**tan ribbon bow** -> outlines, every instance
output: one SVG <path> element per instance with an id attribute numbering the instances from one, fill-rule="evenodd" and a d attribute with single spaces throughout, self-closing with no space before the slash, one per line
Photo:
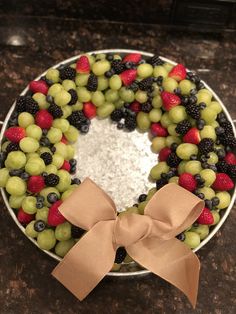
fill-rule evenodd
<path id="1" fill-rule="evenodd" d="M 91 180 L 87 178 L 63 203 L 59 209 L 65 218 L 73 224 L 88 231 L 66 255 L 53 271 L 52 274 L 80 300 L 84 299 L 111 269 L 114 262 L 116 251 L 119 246 L 124 246 L 129 254 L 137 263 L 174 285 L 187 295 L 191 303 L 195 308 L 197 296 L 200 263 L 196 255 L 183 243 L 174 237 L 191 225 L 199 216 L 204 205 L 203 201 L 186 190 L 173 183 L 168 184 L 155 193 L 146 206 L 144 215 L 129 213 L 117 216 L 115 204 L 107 194 Z"/>

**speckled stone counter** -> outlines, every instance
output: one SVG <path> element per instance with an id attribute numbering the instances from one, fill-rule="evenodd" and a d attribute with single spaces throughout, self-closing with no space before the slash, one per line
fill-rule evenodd
<path id="1" fill-rule="evenodd" d="M 148 314 L 155 313 L 177 313 L 230 314 L 236 311 L 236 296 L 235 272 L 236 248 L 235 244 L 236 232 L 236 206 L 232 211 L 225 224 L 212 240 L 202 249 L 197 253 L 202 264 L 197 307 L 194 311 L 183 294 L 156 276 L 150 275 L 141 278 L 127 279 L 105 279 L 98 286 L 84 301 L 80 302 L 49 274 L 57 263 L 41 252 L 20 232 L 8 213 L 1 198 L 0 226 L 0 314 L 31 314 L 110 313 L 143 313 Z M 234 119 L 236 119 L 236 81 L 235 77 L 236 65 L 236 48 L 235 35 L 230 33 L 220 34 L 200 34 L 187 31 L 183 32 L 172 29 L 166 27 L 111 23 L 103 23 L 51 18 L 33 18 L 7 17 L 2 16 L 0 20 L 0 119 L 3 120 L 14 99 L 27 83 L 51 65 L 83 51 L 107 48 L 131 48 L 155 52 L 168 58 L 184 63 L 190 68 L 198 71 L 201 76 L 220 96 Z"/>

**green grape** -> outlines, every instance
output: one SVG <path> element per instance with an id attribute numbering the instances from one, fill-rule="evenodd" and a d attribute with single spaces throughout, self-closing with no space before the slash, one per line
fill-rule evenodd
<path id="1" fill-rule="evenodd" d="M 162 116 L 160 121 L 162 126 L 166 128 L 168 128 L 169 125 L 173 124 L 173 123 L 170 118 L 169 116 L 169 112 L 165 112 Z"/>
<path id="2" fill-rule="evenodd" d="M 210 187 L 214 182 L 216 178 L 216 175 L 214 171 L 210 169 L 204 169 L 200 171 L 200 175 L 205 181 L 205 186 Z"/>
<path id="3" fill-rule="evenodd" d="M 38 208 L 35 216 L 36 220 L 41 220 L 45 222 L 46 224 L 47 222 L 48 217 L 49 209 L 48 207 L 43 207 L 39 209 Z"/>
<path id="4" fill-rule="evenodd" d="M 97 89 L 98 91 L 102 91 L 108 88 L 109 84 L 109 83 L 108 79 L 104 76 L 99 76 L 98 79 L 98 85 Z"/>
<path id="5" fill-rule="evenodd" d="M 165 62 L 163 65 L 163 66 L 169 73 L 171 71 L 174 66 L 175 65 L 173 65 L 169 63 Z"/>
<path id="6" fill-rule="evenodd" d="M 46 229 L 39 233 L 38 232 L 37 241 L 38 245 L 41 249 L 46 250 L 50 250 L 55 246 L 56 242 L 56 240 L 54 232 L 52 229 Z"/>
<path id="7" fill-rule="evenodd" d="M 187 113 L 186 115 L 185 107 L 183 106 L 177 106 L 173 108 L 169 111 L 169 118 L 170 118 L 172 122 L 176 123 L 176 124 L 182 121 L 187 118 Z"/>
<path id="8" fill-rule="evenodd" d="M 72 110 L 72 111 L 76 111 L 84 109 L 83 108 L 83 103 L 82 103 L 78 101 L 74 104 L 75 105 L 70 106 Z"/>
<path id="9" fill-rule="evenodd" d="M 113 272 L 118 272 L 120 269 L 122 264 L 120 263 L 121 264 L 115 263 L 114 263 L 110 271 Z"/>
<path id="10" fill-rule="evenodd" d="M 62 131 L 60 129 L 53 127 L 51 127 L 48 132 L 47 135 L 47 137 L 52 144 L 54 144 L 60 142 L 60 141 L 62 137 Z"/>
<path id="11" fill-rule="evenodd" d="M 151 93 L 152 97 L 154 97 L 158 95 L 160 95 L 161 89 L 160 91 L 160 86 L 157 85 L 157 83 L 153 83 L 152 86 L 152 92 Z"/>
<path id="12" fill-rule="evenodd" d="M 88 91 L 86 87 L 79 87 L 77 88 L 78 100 L 81 102 L 89 102 L 91 99 L 91 93 Z"/>
<path id="13" fill-rule="evenodd" d="M 177 124 L 173 124 L 169 125 L 167 129 L 168 129 L 168 133 L 171 135 L 176 136 L 178 136 L 178 134 L 175 129 L 176 129 Z"/>
<path id="14" fill-rule="evenodd" d="M 34 124 L 30 125 L 26 128 L 26 133 L 28 137 L 33 138 L 38 141 L 39 141 L 42 135 L 42 129 L 38 126 Z"/>
<path id="15" fill-rule="evenodd" d="M 9 198 L 9 204 L 11 208 L 20 208 L 22 205 L 23 199 L 27 196 L 24 194 L 19 196 L 11 195 Z"/>
<path id="16" fill-rule="evenodd" d="M 69 173 L 65 170 L 61 169 L 62 170 L 58 170 L 57 174 L 59 177 L 59 184 L 55 187 L 57 188 L 59 192 L 63 192 L 67 190 L 69 187 L 71 183 L 71 177 Z"/>
<path id="17" fill-rule="evenodd" d="M 200 131 L 200 135 L 201 139 L 208 138 L 210 138 L 214 140 L 215 141 L 217 137 L 215 132 L 215 128 L 209 125 L 207 125 Z"/>
<path id="18" fill-rule="evenodd" d="M 61 198 L 62 202 L 63 201 L 70 196 L 73 191 L 73 189 L 69 188 L 69 189 L 63 192 Z"/>
<path id="19" fill-rule="evenodd" d="M 159 122 L 161 118 L 162 114 L 162 113 L 161 109 L 154 109 L 156 108 L 152 109 L 149 113 L 149 118 L 151 122 Z"/>
<path id="20" fill-rule="evenodd" d="M 86 86 L 88 82 L 89 74 L 77 74 L 76 77 L 75 82 L 77 86 L 82 87 Z"/>
<path id="21" fill-rule="evenodd" d="M 200 224 L 196 227 L 193 226 L 190 230 L 190 231 L 195 232 L 199 235 L 201 240 L 205 239 L 208 235 L 209 233 L 209 229 L 208 225 L 202 225 Z"/>
<path id="22" fill-rule="evenodd" d="M 196 160 L 192 160 L 194 161 L 188 161 L 185 166 L 185 172 L 187 172 L 193 175 L 195 175 L 199 173 L 202 169 L 201 164 L 202 163 Z"/>
<path id="23" fill-rule="evenodd" d="M 152 76 L 153 71 L 153 67 L 149 64 L 147 63 L 142 64 L 138 65 L 137 69 L 137 73 L 139 77 L 144 78 L 148 78 L 146 77 Z"/>
<path id="24" fill-rule="evenodd" d="M 1 147 L 1 151 L 6 151 L 6 149 L 8 145 L 10 142 L 11 141 L 4 141 L 6 142 L 2 143 Z"/>
<path id="25" fill-rule="evenodd" d="M 97 60 L 95 61 L 104 60 L 106 59 L 106 54 L 102 53 L 98 53 L 100 54 L 96 54 L 95 59 Z"/>
<path id="26" fill-rule="evenodd" d="M 153 97 L 152 102 L 152 106 L 155 108 L 161 108 L 162 106 L 162 100 L 160 95 L 157 95 Z"/>
<path id="27" fill-rule="evenodd" d="M 63 223 L 58 225 L 55 230 L 55 236 L 58 241 L 65 241 L 70 239 L 71 237 L 71 224 L 69 222 L 65 222 Z"/>
<path id="28" fill-rule="evenodd" d="M 139 129 L 143 131 L 147 131 L 150 128 L 151 122 L 149 118 L 149 114 L 148 113 L 140 112 L 139 112 L 137 116 L 137 125 Z"/>
<path id="29" fill-rule="evenodd" d="M 24 182 L 21 178 L 14 176 L 11 177 L 10 176 L 6 184 L 6 191 L 10 194 L 14 196 L 20 196 L 26 193 L 26 185 L 25 180 Z"/>
<path id="30" fill-rule="evenodd" d="M 220 202 L 219 203 L 217 206 L 218 210 L 219 208 L 220 210 L 228 207 L 231 201 L 231 197 L 229 193 L 225 191 L 221 191 L 223 192 L 217 192 L 215 196 L 218 197 Z"/>
<path id="31" fill-rule="evenodd" d="M 56 83 L 51 86 L 50 87 L 48 91 L 48 95 L 52 95 L 50 96 L 54 97 L 61 91 L 62 91 L 63 88 L 61 84 L 57 83 Z"/>
<path id="32" fill-rule="evenodd" d="M 47 165 L 45 169 L 45 172 L 49 174 L 54 173 L 52 174 L 57 174 L 57 167 L 55 165 L 51 164 L 49 165 Z"/>
<path id="33" fill-rule="evenodd" d="M 165 91 L 173 93 L 173 92 L 178 86 L 178 85 L 177 81 L 172 78 L 168 77 L 166 77 L 163 81 L 162 85 Z"/>
<path id="34" fill-rule="evenodd" d="M 112 103 L 118 100 L 119 99 L 119 95 L 117 91 L 110 89 L 109 89 L 105 92 L 105 96 L 106 102 L 110 102 Z"/>
<path id="35" fill-rule="evenodd" d="M 114 103 L 116 109 L 117 108 L 118 109 L 124 106 L 124 101 L 120 99 Z"/>
<path id="36" fill-rule="evenodd" d="M 69 142 L 76 142 L 78 138 L 79 134 L 79 131 L 73 126 L 71 124 L 66 132 L 64 132 L 64 135 Z"/>
<path id="37" fill-rule="evenodd" d="M 34 124 L 34 119 L 33 115 L 27 112 L 23 112 L 19 114 L 18 119 L 18 125 L 21 127 L 25 128 L 29 126 L 30 125 Z"/>
<path id="38" fill-rule="evenodd" d="M 21 140 L 19 144 L 22 151 L 28 153 L 32 153 L 37 151 L 39 147 L 39 143 L 36 139 L 29 137 L 25 137 L 22 139 Z"/>
<path id="39" fill-rule="evenodd" d="M 182 160 L 179 165 L 178 168 L 178 174 L 180 175 L 185 172 L 185 166 L 187 162 L 187 161 Z"/>
<path id="40" fill-rule="evenodd" d="M 149 201 L 153 196 L 156 192 L 158 190 L 155 188 L 153 188 L 149 190 L 148 193 L 146 200 L 147 201 Z"/>
<path id="41" fill-rule="evenodd" d="M 71 98 L 70 92 L 69 94 L 66 90 L 63 89 L 57 93 L 54 98 L 54 100 L 55 104 L 61 107 L 65 106 L 66 105 L 70 102 Z"/>
<path id="42" fill-rule="evenodd" d="M 24 153 L 20 151 L 11 151 L 7 156 L 7 158 L 5 162 L 5 166 L 10 169 L 20 169 L 24 167 L 26 163 L 26 157 Z"/>
<path id="43" fill-rule="evenodd" d="M 164 137 L 154 137 L 152 140 L 151 148 L 154 153 L 156 153 L 160 152 L 161 149 L 165 147 L 166 147 L 166 138 Z"/>
<path id="44" fill-rule="evenodd" d="M 119 75 L 116 74 L 112 76 L 109 80 L 109 85 L 112 90 L 118 90 L 120 89 L 122 85 L 122 81 Z"/>
<path id="45" fill-rule="evenodd" d="M 100 91 L 97 91 L 93 93 L 92 96 L 91 100 L 93 104 L 97 107 L 98 107 L 104 104 L 105 100 L 104 94 Z"/>
<path id="46" fill-rule="evenodd" d="M 97 110 L 97 116 L 101 118 L 105 118 L 107 117 L 114 111 L 115 107 L 112 103 L 110 103 L 106 102 L 105 104 L 104 102 L 104 105 L 98 107 Z"/>
<path id="47" fill-rule="evenodd" d="M 219 124 L 216 120 L 210 123 L 210 125 L 214 128 L 218 127 L 219 125 Z"/>
<path id="48" fill-rule="evenodd" d="M 205 120 L 207 124 L 209 124 L 213 122 L 213 120 L 214 122 L 217 116 L 217 113 L 215 111 L 208 107 L 205 108 L 205 109 L 201 111 L 201 118 Z"/>
<path id="49" fill-rule="evenodd" d="M 219 213 L 215 210 L 213 210 L 211 211 L 214 221 L 212 225 L 213 226 L 217 224 L 218 224 L 219 220 L 220 222 L 220 217 Z"/>
<path id="50" fill-rule="evenodd" d="M 104 75 L 104 73 L 110 70 L 111 66 L 109 62 L 110 61 L 104 60 L 99 61 L 95 62 L 92 66 L 92 70 L 95 75 L 99 76 Z"/>
<path id="51" fill-rule="evenodd" d="M 58 168 L 56 169 L 60 169 L 62 166 L 64 162 L 64 159 L 60 154 L 56 153 L 53 155 L 52 164 L 54 165 Z"/>
<path id="52" fill-rule="evenodd" d="M 179 144 L 181 143 L 181 139 L 177 136 L 167 136 L 166 139 L 166 146 L 170 147 L 171 145 L 171 144 L 175 143 Z"/>
<path id="53" fill-rule="evenodd" d="M 213 101 L 209 104 L 209 108 L 213 110 L 218 114 L 221 112 L 222 112 L 222 107 L 219 102 L 215 101 Z"/>
<path id="54" fill-rule="evenodd" d="M 37 149 L 37 154 L 39 154 L 34 156 L 30 155 L 33 157 L 37 157 L 36 158 L 40 156 L 42 154 L 46 152 L 51 154 L 52 156 L 52 154 L 51 150 L 47 147 L 40 146 L 38 150 Z"/>
<path id="55" fill-rule="evenodd" d="M 85 54 L 85 57 L 86 55 L 89 61 L 90 67 L 94 64 L 95 60 L 95 57 L 90 54 Z"/>
<path id="56" fill-rule="evenodd" d="M 205 199 L 209 199 L 209 200 L 213 198 L 214 196 L 215 198 L 215 193 L 213 189 L 209 187 L 208 187 L 204 186 L 206 187 L 200 188 L 198 189 L 198 193 L 203 193 L 205 195 Z"/>
<path id="57" fill-rule="evenodd" d="M 207 163 L 210 164 L 216 164 L 218 161 L 218 157 L 216 153 L 212 152 L 210 152 L 209 154 L 208 152 L 209 158 L 207 159 Z"/>
<path id="58" fill-rule="evenodd" d="M 41 110 L 42 109 L 47 109 L 49 107 L 49 103 L 48 105 L 46 98 L 46 95 L 45 95 L 41 93 L 37 92 L 38 93 L 35 93 L 32 97 L 38 104 Z"/>
<path id="59" fill-rule="evenodd" d="M 188 231 L 183 234 L 185 234 L 185 238 L 184 243 L 192 249 L 197 248 L 199 246 L 200 242 L 200 236 L 199 234 L 195 232 Z"/>
<path id="60" fill-rule="evenodd" d="M 36 221 L 37 220 L 34 220 L 32 221 L 26 226 L 25 231 L 25 232 L 28 237 L 35 238 L 38 236 L 38 232 L 36 230 L 35 232 L 34 225 Z"/>
<path id="61" fill-rule="evenodd" d="M 71 89 L 75 89 L 74 90 L 76 89 L 76 85 L 74 81 L 73 80 L 65 79 L 67 80 L 63 80 L 62 85 L 65 90 L 68 91 Z"/>
<path id="62" fill-rule="evenodd" d="M 72 107 L 68 105 L 65 106 L 61 108 L 63 112 L 62 118 L 66 119 L 67 117 L 71 115 L 72 111 Z"/>
<path id="63" fill-rule="evenodd" d="M 38 153 L 41 149 L 40 147 L 37 152 L 33 153 L 26 153 L 26 158 L 27 162 L 30 158 L 38 158 L 39 157 L 39 153 Z"/>
<path id="64" fill-rule="evenodd" d="M 0 171 L 0 186 L 1 188 L 5 187 L 7 182 L 9 178 L 9 170 L 6 168 L 1 168 Z"/>
<path id="65" fill-rule="evenodd" d="M 35 214 L 37 211 L 36 205 L 37 201 L 36 197 L 32 196 L 26 196 L 23 200 L 22 204 L 22 208 L 24 211 L 25 212 L 29 214 Z"/>
<path id="66" fill-rule="evenodd" d="M 208 94 L 211 98 L 213 96 L 212 93 L 207 89 L 205 88 L 198 91 L 199 94 L 203 93 Z"/>
<path id="67" fill-rule="evenodd" d="M 145 103 L 148 99 L 147 93 L 144 91 L 138 90 L 135 94 L 135 100 L 139 102 L 140 103 Z"/>
<path id="68" fill-rule="evenodd" d="M 163 173 L 167 173 L 169 171 L 169 167 L 165 161 L 161 161 L 163 162 L 160 162 L 156 165 L 153 167 L 152 168 L 150 172 L 150 175 L 152 179 L 157 180 L 161 178 L 161 174 Z"/>
<path id="69" fill-rule="evenodd" d="M 200 93 L 199 91 L 196 95 L 197 99 L 197 104 L 202 103 L 200 102 L 204 102 L 207 106 L 210 105 L 212 97 L 209 93 L 203 92 Z"/>
<path id="70" fill-rule="evenodd" d="M 63 132 L 66 132 L 69 128 L 70 124 L 69 124 L 68 120 L 61 118 L 57 118 L 59 119 L 54 119 L 53 123 L 53 127 L 59 129 Z"/>
<path id="71" fill-rule="evenodd" d="M 192 85 L 191 81 L 190 81 L 186 79 L 187 80 L 183 80 L 179 82 L 179 86 L 178 87 L 180 88 L 182 95 L 189 95 L 192 88 L 193 88 Z"/>
<path id="72" fill-rule="evenodd" d="M 60 78 L 59 77 L 59 70 L 51 68 L 49 69 L 48 70 L 46 74 L 46 78 L 54 83 L 55 83 L 59 82 Z"/>
<path id="73" fill-rule="evenodd" d="M 144 212 L 145 208 L 148 203 L 148 201 L 142 201 L 144 202 L 140 202 L 138 205 L 138 213 L 142 215 L 144 214 Z"/>
<path id="74" fill-rule="evenodd" d="M 171 177 L 169 180 L 169 183 L 173 183 L 178 184 L 179 178 L 178 176 L 173 176 L 175 177 Z"/>
<path id="75" fill-rule="evenodd" d="M 31 175 L 38 175 L 42 173 L 45 169 L 45 165 L 44 160 L 38 157 L 38 158 L 33 157 L 35 158 L 30 157 L 32 158 L 29 158 L 25 166 L 25 170 Z"/>
<path id="76" fill-rule="evenodd" d="M 75 243 L 74 239 L 69 239 L 71 240 L 62 241 L 58 242 L 55 247 L 55 252 L 58 256 L 63 257 L 65 256 L 74 245 Z"/>
<path id="77" fill-rule="evenodd" d="M 197 145 L 188 143 L 183 143 L 179 145 L 176 150 L 176 153 L 178 157 L 184 160 L 189 160 L 191 155 L 197 155 L 198 153 L 198 149 Z"/>
<path id="78" fill-rule="evenodd" d="M 121 87 L 120 91 L 119 89 L 119 94 L 120 98 L 126 102 L 130 102 L 129 103 L 134 101 L 135 97 L 134 99 L 135 96 L 133 91 L 132 90 L 125 87 Z"/>
<path id="79" fill-rule="evenodd" d="M 165 67 L 158 65 L 160 66 L 155 66 L 153 72 L 153 76 L 156 77 L 163 76 L 161 77 L 166 78 L 168 75 L 168 73 L 166 69 L 165 68 Z"/>
<path id="80" fill-rule="evenodd" d="M 75 147 L 71 145 L 66 145 L 67 154 L 67 158 L 65 158 L 69 160 L 72 159 L 74 157 L 75 153 Z"/>
<path id="81" fill-rule="evenodd" d="M 60 198 L 60 194 L 58 190 L 54 187 L 46 187 L 48 188 L 43 188 L 45 189 L 41 190 L 39 194 L 44 197 L 44 205 L 48 207 L 52 206 L 51 205 L 47 200 L 47 197 L 49 193 L 53 193 L 57 194 L 58 198 Z"/>

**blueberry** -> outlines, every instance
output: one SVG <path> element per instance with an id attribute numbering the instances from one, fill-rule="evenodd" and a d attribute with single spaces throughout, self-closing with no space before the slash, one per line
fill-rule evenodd
<path id="1" fill-rule="evenodd" d="M 147 196 L 147 194 L 141 194 L 138 199 L 139 202 L 142 202 L 146 200 Z"/>
<path id="2" fill-rule="evenodd" d="M 56 193 L 52 192 L 53 193 L 49 193 L 47 197 L 48 202 L 51 203 L 51 204 L 56 202 L 57 200 L 58 202 L 58 195 Z"/>
<path id="3" fill-rule="evenodd" d="M 51 104 L 52 102 L 53 104 L 53 97 L 51 95 L 47 95 L 46 97 L 46 101 Z"/>
<path id="4" fill-rule="evenodd" d="M 183 241 L 185 240 L 185 234 L 183 232 L 178 235 L 176 237 L 178 240 Z"/>
<path id="5" fill-rule="evenodd" d="M 22 180 L 23 179 L 24 180 L 28 180 L 30 176 L 27 172 L 23 172 L 20 176 Z"/>
<path id="6" fill-rule="evenodd" d="M 120 122 L 118 122 L 117 127 L 119 129 L 123 129 L 124 127 L 124 123 Z"/>
<path id="7" fill-rule="evenodd" d="M 75 166 L 77 164 L 77 160 L 75 159 L 71 159 L 69 162 L 71 166 Z"/>
<path id="8" fill-rule="evenodd" d="M 213 206 L 212 205 L 212 201 L 207 199 L 205 201 L 206 207 L 208 207 L 211 211 Z"/>
<path id="9" fill-rule="evenodd" d="M 76 165 L 74 166 L 72 166 L 70 170 L 70 174 L 75 174 L 76 172 Z"/>
<path id="10" fill-rule="evenodd" d="M 108 61 L 112 61 L 113 59 L 113 55 L 109 53 L 108 53 L 106 57 Z"/>
<path id="11" fill-rule="evenodd" d="M 50 149 L 52 153 L 55 153 L 56 151 L 56 149 L 53 145 Z"/>
<path id="12" fill-rule="evenodd" d="M 125 67 L 128 69 L 131 69 L 133 67 L 133 63 L 128 61 L 128 62 L 125 63 Z"/>
<path id="13" fill-rule="evenodd" d="M 207 167 L 215 172 L 217 172 L 217 167 L 214 165 L 210 165 Z"/>
<path id="14" fill-rule="evenodd" d="M 190 95 L 196 95 L 197 94 L 197 90 L 195 89 L 191 89 L 190 91 Z"/>
<path id="15" fill-rule="evenodd" d="M 143 59 L 142 59 L 137 63 L 139 64 L 143 64 L 147 62 Z"/>
<path id="16" fill-rule="evenodd" d="M 44 206 L 43 202 L 36 202 L 36 208 L 39 209 L 43 208 Z"/>
<path id="17" fill-rule="evenodd" d="M 42 172 L 41 176 L 42 175 L 44 177 L 45 177 L 49 174 L 46 172 Z"/>
<path id="18" fill-rule="evenodd" d="M 200 181 L 201 179 L 201 178 L 200 174 L 197 174 L 194 176 L 197 181 Z"/>
<path id="19" fill-rule="evenodd" d="M 199 103 L 200 110 L 201 109 L 202 109 L 206 108 L 206 103 L 203 102 Z"/>
<path id="20" fill-rule="evenodd" d="M 161 173 L 161 178 L 166 179 L 167 179 L 168 175 L 165 173 Z"/>
<path id="21" fill-rule="evenodd" d="M 217 149 L 217 154 L 220 159 L 223 159 L 225 156 L 226 155 L 224 150 L 223 149 L 219 149 L 218 151 Z"/>
<path id="22" fill-rule="evenodd" d="M 43 135 L 46 136 L 48 132 L 48 130 L 47 129 L 43 129 L 42 132 Z"/>
<path id="23" fill-rule="evenodd" d="M 113 72 L 111 71 L 106 71 L 108 72 L 104 72 L 106 73 L 104 74 L 106 78 L 111 78 L 113 74 Z"/>
<path id="24" fill-rule="evenodd" d="M 138 203 L 136 203 L 131 206 L 133 207 L 138 207 Z"/>
<path id="25" fill-rule="evenodd" d="M 37 232 L 41 232 L 45 229 L 46 225 L 44 221 L 40 220 L 37 220 L 34 224 L 34 230 Z"/>
<path id="26" fill-rule="evenodd" d="M 44 202 L 45 198 L 43 196 L 39 195 L 37 197 L 37 202 Z"/>
<path id="27" fill-rule="evenodd" d="M 197 160 L 197 156 L 195 155 L 191 155 L 190 158 L 190 160 Z"/>
<path id="28" fill-rule="evenodd" d="M 212 203 L 213 206 L 217 206 L 219 203 L 220 202 L 218 197 L 214 197 L 211 199 Z"/>
<path id="29" fill-rule="evenodd" d="M 216 127 L 215 130 L 216 134 L 219 135 L 224 133 L 226 131 L 221 127 Z"/>
<path id="30" fill-rule="evenodd" d="M 204 199 L 205 197 L 206 196 L 202 193 L 198 193 L 197 195 L 200 199 Z"/>
<path id="31" fill-rule="evenodd" d="M 83 125 L 82 125 L 80 129 L 81 133 L 85 134 L 88 133 L 89 129 L 89 126 L 85 124 Z"/>
<path id="32" fill-rule="evenodd" d="M 70 183 L 74 184 L 78 184 L 77 185 L 81 184 L 81 180 L 79 178 L 75 178 L 71 180 L 73 181 Z"/>
<path id="33" fill-rule="evenodd" d="M 178 146 L 178 144 L 176 143 L 172 143 L 170 147 L 173 152 L 175 152 Z"/>
<path id="34" fill-rule="evenodd" d="M 12 169 L 14 170 L 10 170 L 9 173 L 10 176 L 22 176 L 20 175 L 24 172 L 23 171 L 22 169 Z"/>

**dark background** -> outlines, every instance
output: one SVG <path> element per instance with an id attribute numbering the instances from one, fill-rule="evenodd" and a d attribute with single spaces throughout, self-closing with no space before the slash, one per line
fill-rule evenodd
<path id="1" fill-rule="evenodd" d="M 27 83 L 51 65 L 84 51 L 112 48 L 125 48 L 149 51 L 183 63 L 197 72 L 220 96 L 234 119 L 236 119 L 236 75 L 236 1 L 195 1 L 155 0 L 109 1 L 61 0 L 53 1 L 39 0 L 27 1 L 0 0 L 0 119 L 3 120 L 13 101 Z M 4 314 L 99 313 L 168 313 L 177 313 L 230 314 L 236 311 L 235 259 L 236 215 L 234 207 L 225 224 L 217 234 L 198 254 L 202 266 L 197 307 L 194 312 L 186 299 L 181 293 L 159 278 L 152 275 L 146 277 L 133 279 L 105 279 L 83 302 L 79 301 L 49 275 L 57 263 L 38 250 L 17 228 L 0 198 L 0 313 Z"/>

